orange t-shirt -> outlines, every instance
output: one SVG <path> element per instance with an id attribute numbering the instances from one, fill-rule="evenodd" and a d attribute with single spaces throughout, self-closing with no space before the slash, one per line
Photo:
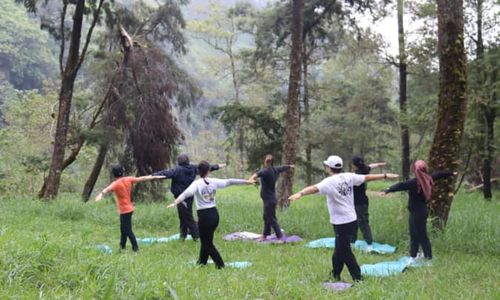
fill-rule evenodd
<path id="1" fill-rule="evenodd" d="M 134 211 L 134 207 L 131 201 L 131 197 L 132 187 L 134 183 L 138 182 L 137 177 L 123 177 L 118 179 L 111 184 L 111 190 L 114 191 L 116 204 L 119 214 L 124 214 L 129 213 Z"/>

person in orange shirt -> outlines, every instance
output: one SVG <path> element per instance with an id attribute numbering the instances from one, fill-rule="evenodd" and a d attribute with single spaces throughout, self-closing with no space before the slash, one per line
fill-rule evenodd
<path id="1" fill-rule="evenodd" d="M 120 246 L 121 250 L 125 249 L 127 238 L 129 238 L 134 252 L 138 252 L 138 245 L 134 234 L 132 230 L 132 216 L 134 209 L 131 198 L 132 187 L 134 183 L 153 180 L 156 179 L 164 179 L 164 176 L 152 176 L 152 175 L 137 177 L 128 176 L 124 178 L 124 169 L 121 165 L 112 166 L 112 172 L 116 180 L 103 190 L 96 196 L 95 201 L 100 201 L 105 194 L 109 192 L 113 192 L 115 196 L 116 207 L 120 216 L 120 229 L 121 233 Z"/>

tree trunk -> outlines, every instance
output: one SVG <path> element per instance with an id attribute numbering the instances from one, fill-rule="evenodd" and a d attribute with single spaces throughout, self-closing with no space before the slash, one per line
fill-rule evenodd
<path id="1" fill-rule="evenodd" d="M 483 195 L 486 200 L 491 200 L 492 196 L 491 185 L 491 177 L 494 148 L 493 144 L 494 140 L 494 122 L 496 114 L 494 106 L 495 97 L 494 93 L 492 99 L 483 99 L 480 101 L 479 120 L 482 124 L 484 121 L 484 127 L 481 131 L 480 144 L 481 148 L 480 155 L 483 156 L 481 160 L 482 162 L 481 170 L 483 179 Z M 476 42 L 476 62 L 478 65 L 478 77 L 480 82 L 478 82 L 478 88 L 481 92 L 487 89 L 486 85 L 488 75 L 484 68 L 485 64 L 484 59 L 484 44 L 482 31 L 483 29 L 483 0 L 478 0 L 475 2 L 477 18 L 476 22 L 477 34 L 475 44 Z M 492 83 L 496 82 L 496 71 L 493 71 L 492 76 Z M 482 92 L 480 93 L 486 97 L 489 97 L 488 93 Z"/>
<path id="2" fill-rule="evenodd" d="M 288 98 L 286 120 L 285 137 L 283 143 L 283 160 L 284 164 L 295 164 L 297 153 L 297 145 L 299 138 L 299 121 L 300 107 L 299 102 L 300 88 L 302 43 L 303 39 L 302 35 L 304 12 L 304 0 L 293 0 L 292 25 L 292 46 L 290 56 L 290 71 L 288 93 Z M 279 207 L 284 208 L 289 206 L 289 202 L 288 198 L 292 193 L 294 169 L 284 173 L 279 188 L 280 193 L 279 202 Z"/>
<path id="3" fill-rule="evenodd" d="M 398 0 L 397 3 L 398 27 L 399 58 L 399 99 L 401 119 L 400 123 L 401 139 L 401 154 L 402 156 L 401 161 L 402 175 L 405 180 L 409 179 L 410 171 L 410 150 L 409 135 L 407 109 L 407 69 L 405 45 L 404 24 L 403 22 L 404 6 L 403 0 Z"/>
<path id="4" fill-rule="evenodd" d="M 454 171 L 458 170 L 460 149 L 466 114 L 466 59 L 464 47 L 464 34 L 463 30 L 464 22 L 462 0 L 438 0 L 438 51 L 440 68 L 439 73 L 440 90 L 439 94 L 438 119 L 433 141 L 429 157 L 430 170 L 447 170 Z M 452 177 L 447 179 L 437 180 L 434 185 L 432 197 L 429 204 L 434 226 L 439 229 L 443 229 L 446 225 L 453 197 L 453 184 L 455 179 Z"/>
<path id="5" fill-rule="evenodd" d="M 79 0 L 76 5 L 73 17 L 73 25 L 70 46 L 66 66 L 62 76 L 62 80 L 59 98 L 59 103 L 58 114 L 53 152 L 51 164 L 48 175 L 41 190 L 38 196 L 48 199 L 55 197 L 58 193 L 66 145 L 69 119 L 74 84 L 79 66 L 79 58 L 80 42 L 85 4 L 85 0 Z"/>
<path id="6" fill-rule="evenodd" d="M 108 146 L 109 145 L 105 144 L 99 147 L 99 150 L 98 155 L 95 162 L 92 170 L 84 186 L 82 194 L 82 201 L 87 202 L 90 198 L 90 196 L 97 181 L 103 165 L 108 150 Z"/>
<path id="7" fill-rule="evenodd" d="M 496 109 L 494 105 L 496 100 L 496 93 L 497 92 L 493 91 L 488 106 L 483 108 L 486 125 L 486 155 L 483 159 L 482 174 L 483 172 L 483 181 L 484 185 L 483 190 L 483 195 L 486 200 L 492 200 L 491 179 L 492 168 L 491 166 L 494 160 L 494 153 L 495 149 L 494 144 L 494 132 L 496 113 Z M 496 81 L 497 75 L 497 71 L 495 69 L 492 73 L 491 80 L 492 86 Z"/>
<path id="8" fill-rule="evenodd" d="M 308 77 L 308 57 L 306 44 L 304 43 L 303 47 L 302 60 L 302 71 L 303 93 L 303 99 L 304 111 L 303 115 L 306 129 L 305 132 L 305 147 L 306 159 L 305 163 L 306 169 L 306 184 L 311 186 L 312 182 L 312 147 L 310 125 L 310 109 Z"/>

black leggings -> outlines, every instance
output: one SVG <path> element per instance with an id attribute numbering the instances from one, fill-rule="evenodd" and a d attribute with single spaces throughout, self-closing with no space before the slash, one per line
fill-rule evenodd
<path id="1" fill-rule="evenodd" d="M 133 251 L 137 252 L 138 250 L 138 246 L 135 235 L 134 234 L 132 230 L 132 216 L 133 212 L 129 212 L 131 213 L 120 214 L 120 229 L 121 233 L 120 246 L 121 249 L 125 249 L 127 238 L 129 238 L 132 245 L 132 247 Z"/>
<path id="2" fill-rule="evenodd" d="M 193 197 L 186 198 L 186 199 L 177 206 L 178 213 L 180 224 L 180 235 L 181 239 L 185 239 L 189 232 L 194 240 L 199 239 L 198 226 L 193 217 L 192 207 L 193 203 Z"/>
<path id="3" fill-rule="evenodd" d="M 264 226 L 263 235 L 268 237 L 271 233 L 271 228 L 273 229 L 275 233 L 277 238 L 280 239 L 282 238 L 282 233 L 276 217 L 276 207 L 277 203 L 273 202 L 264 202 L 264 209 L 263 214 Z"/>
<path id="4" fill-rule="evenodd" d="M 218 269 L 225 267 L 223 260 L 218 251 L 213 243 L 214 233 L 219 223 L 219 217 L 217 209 L 213 206 L 212 208 L 197 210 L 198 218 L 199 233 L 201 244 L 200 253 L 199 258 L 197 264 L 207 265 L 208 257 L 210 256 Z"/>
<path id="5" fill-rule="evenodd" d="M 430 241 L 428 237 L 426 227 L 428 215 L 428 211 L 425 209 L 423 210 L 410 211 L 409 218 L 410 244 L 410 256 L 416 258 L 419 247 L 419 245 L 421 246 L 425 257 L 432 260 L 432 250 Z"/>
<path id="6" fill-rule="evenodd" d="M 335 279 L 340 279 L 340 275 L 342 271 L 344 263 L 347 267 L 354 281 L 362 280 L 360 268 L 352 251 L 350 244 L 350 242 L 357 233 L 357 220 L 352 222 L 344 224 L 337 225 L 333 225 L 336 234 L 335 243 L 335 248 L 332 257 L 332 263 L 333 269 L 332 274 Z"/>

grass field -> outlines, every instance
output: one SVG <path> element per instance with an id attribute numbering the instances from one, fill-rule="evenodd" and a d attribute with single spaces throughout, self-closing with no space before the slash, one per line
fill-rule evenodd
<path id="1" fill-rule="evenodd" d="M 321 283 L 327 280 L 331 265 L 331 249 L 305 249 L 304 243 L 277 245 L 261 245 L 253 242 L 223 241 L 223 235 L 237 231 L 260 232 L 262 225 L 261 216 L 262 204 L 256 187 L 232 187 L 219 191 L 217 200 L 221 222 L 216 233 L 215 243 L 225 261 L 251 261 L 253 265 L 244 269 L 227 268 L 217 271 L 212 264 L 202 268 L 193 264 L 198 255 L 199 243 L 191 241 L 180 241 L 142 246 L 137 256 L 130 250 L 118 253 L 119 220 L 112 201 L 81 203 L 77 197 L 65 197 L 49 203 L 26 199 L 5 199 L 0 201 L 0 299 L 281 299 L 500 299 L 500 276 L 497 272 L 500 265 L 500 206 L 498 200 L 486 203 L 479 194 L 459 194 L 454 200 L 447 229 L 441 233 L 430 232 L 435 259 L 432 266 L 412 269 L 396 276 L 379 278 L 367 277 L 365 281 L 340 294 L 321 289 Z M 394 259 L 407 254 L 408 244 L 406 194 L 395 194 L 382 198 L 372 194 L 370 201 L 371 222 L 375 241 L 398 246 L 397 254 L 385 256 L 355 252 L 358 262 L 362 264 Z M 332 235 L 324 197 L 308 196 L 296 202 L 285 212 L 278 212 L 278 218 L 286 233 L 299 235 L 307 241 Z M 137 204 L 133 219 L 134 231 L 137 237 L 165 237 L 179 232 L 176 209 L 167 210 L 163 204 Z M 100 244 L 110 245 L 113 254 L 105 254 L 95 248 Z M 352 280 L 345 269 L 341 277 L 348 281 Z M 380 185 L 369 186 L 378 189 Z"/>

